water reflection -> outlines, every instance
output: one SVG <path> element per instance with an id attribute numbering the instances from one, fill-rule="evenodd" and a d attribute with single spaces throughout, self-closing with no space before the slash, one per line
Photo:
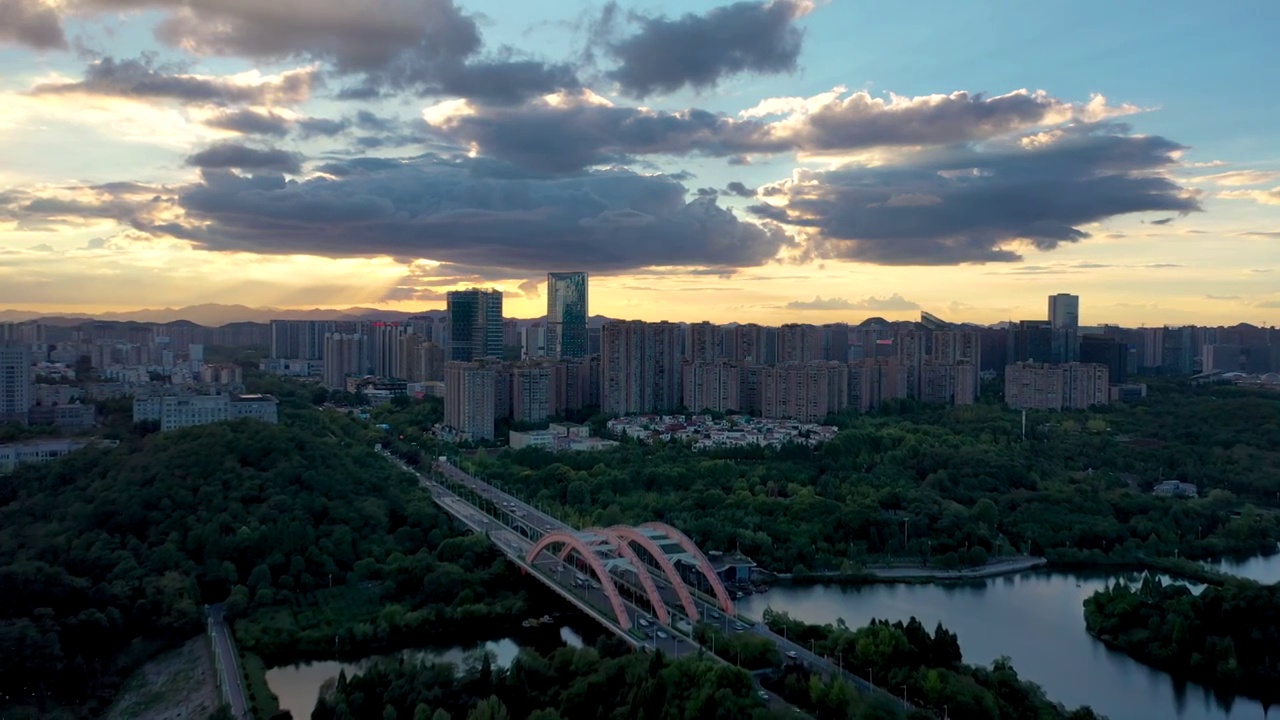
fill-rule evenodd
<path id="1" fill-rule="evenodd" d="M 841 617 L 852 627 L 862 626 L 873 618 L 905 621 L 915 615 L 930 629 L 939 622 L 958 634 L 966 663 L 988 664 L 1002 655 L 1010 656 L 1021 677 L 1042 684 L 1050 698 L 1068 706 L 1089 705 L 1114 720 L 1221 720 L 1225 718 L 1264 718 L 1262 704 L 1248 698 L 1220 698 L 1203 686 L 1176 683 L 1171 676 L 1143 665 L 1089 637 L 1084 628 L 1083 600 L 1094 592 L 1121 579 L 1140 583 L 1140 574 L 1062 573 L 1039 571 L 959 585 L 878 585 L 843 587 L 832 585 L 779 587 L 762 594 L 741 599 L 739 609 L 757 618 L 767 605 L 809 622 L 832 623 Z M 1204 586 L 1192 586 L 1197 593 Z"/>
<path id="2" fill-rule="evenodd" d="M 321 685 L 327 680 L 336 677 L 343 669 L 350 677 L 372 663 L 387 658 L 405 658 L 425 662 L 448 662 L 461 669 L 478 665 L 483 654 L 488 652 L 493 668 L 509 668 L 522 647 L 513 639 L 504 639 L 465 647 L 455 647 L 443 649 L 412 649 L 389 655 L 374 656 L 355 661 L 319 661 L 269 669 L 266 674 L 267 683 L 278 698 L 281 710 L 290 710 L 295 720 L 309 718 L 318 698 Z M 583 647 L 583 637 L 567 626 L 559 629 L 559 637 L 562 643 L 571 647 Z"/>
<path id="3" fill-rule="evenodd" d="M 1222 572 L 1249 579 L 1265 584 L 1271 584 L 1280 583 L 1280 545 L 1277 553 L 1269 556 L 1259 556 L 1241 560 L 1237 559 L 1225 559 L 1208 564 Z"/>

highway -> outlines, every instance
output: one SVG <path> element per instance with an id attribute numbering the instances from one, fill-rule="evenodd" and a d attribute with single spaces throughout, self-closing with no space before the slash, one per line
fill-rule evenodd
<path id="1" fill-rule="evenodd" d="M 221 681 L 233 717 L 237 720 L 250 720 L 251 716 L 243 681 L 243 675 L 233 641 L 223 617 L 223 605 L 217 604 L 208 607 L 210 630 L 216 656 L 222 661 L 218 663 Z"/>

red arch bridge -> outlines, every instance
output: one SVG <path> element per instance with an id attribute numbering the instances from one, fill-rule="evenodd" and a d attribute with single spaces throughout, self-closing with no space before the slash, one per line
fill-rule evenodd
<path id="1" fill-rule="evenodd" d="M 736 613 L 733 600 L 704 553 L 679 529 L 659 522 L 578 529 L 442 459 L 433 463 L 431 476 L 417 475 L 436 503 L 473 531 L 487 534 L 510 559 L 574 605 L 635 646 L 658 649 L 675 657 L 702 651 L 691 637 L 692 622 L 712 622 L 726 632 L 748 632 L 770 640 L 790 659 L 801 661 L 825 674 L 842 677 L 864 692 L 884 692 L 836 664 Z M 407 471 L 414 470 L 385 453 Z"/>

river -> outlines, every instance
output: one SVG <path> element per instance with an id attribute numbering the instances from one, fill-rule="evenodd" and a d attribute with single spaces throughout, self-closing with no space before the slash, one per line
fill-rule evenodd
<path id="1" fill-rule="evenodd" d="M 305 720 L 310 717 L 319 696 L 320 687 L 326 680 L 336 677 L 344 669 L 350 677 L 369 664 L 383 658 L 408 656 L 425 661 L 447 662 L 461 668 L 480 657 L 479 653 L 483 651 L 491 653 L 491 661 L 495 668 L 509 667 L 528 638 L 522 637 L 517 639 L 509 638 L 482 643 L 469 647 L 456 647 L 440 649 L 411 649 L 389 656 L 375 656 L 353 661 L 325 661 L 311 662 L 269 669 L 266 674 L 267 683 L 278 699 L 281 710 L 289 710 L 295 720 Z M 573 629 L 566 626 L 559 629 L 560 644 L 582 648 L 583 638 Z"/>
<path id="2" fill-rule="evenodd" d="M 768 605 L 806 622 L 828 624 L 842 617 L 851 628 L 864 625 L 873 618 L 906 621 L 915 615 L 931 630 L 939 622 L 958 635 L 965 662 L 987 665 L 1003 654 L 1010 657 L 1021 678 L 1040 684 L 1051 699 L 1071 707 L 1086 705 L 1114 720 L 1215 720 L 1265 717 L 1261 703 L 1247 698 L 1222 699 L 1201 686 L 1177 683 L 1168 675 L 1148 667 L 1119 652 L 1111 651 L 1086 633 L 1083 615 L 1083 600 L 1118 575 L 1034 571 L 964 584 L 906 584 L 781 586 L 739 601 L 739 610 L 757 618 Z M 1247 570 L 1260 578 L 1280 573 L 1280 555 L 1246 562 Z"/>

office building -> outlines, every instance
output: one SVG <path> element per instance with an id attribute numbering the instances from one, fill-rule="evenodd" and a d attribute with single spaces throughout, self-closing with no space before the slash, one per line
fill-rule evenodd
<path id="1" fill-rule="evenodd" d="M 34 402 L 34 387 L 32 366 L 33 360 L 29 345 L 12 342 L 0 342 L 0 423 L 7 422 L 25 424 L 28 419 L 28 413 Z"/>
<path id="2" fill-rule="evenodd" d="M 1079 296 L 1065 293 L 1059 293 L 1048 297 L 1048 319 L 1054 329 L 1067 328 L 1073 331 L 1078 331 L 1080 326 L 1079 317 Z"/>
<path id="3" fill-rule="evenodd" d="M 184 395 L 134 398 L 133 422 L 157 421 L 162 432 L 241 418 L 250 418 L 273 424 L 278 422 L 278 401 L 271 395 Z"/>
<path id="4" fill-rule="evenodd" d="M 1080 337 L 1079 356 L 1080 363 L 1099 364 L 1107 366 L 1109 374 L 1109 381 L 1113 384 L 1123 384 L 1127 382 L 1129 349 L 1127 345 L 1118 341 L 1115 337 L 1095 334 L 1085 334 Z"/>
<path id="5" fill-rule="evenodd" d="M 88 447 L 115 447 L 119 442 L 113 440 L 37 439 L 20 442 L 0 444 L 0 475 L 11 473 L 21 464 L 41 464 L 55 461 L 72 452 Z"/>
<path id="6" fill-rule="evenodd" d="M 1094 405 L 1108 404 L 1110 398 L 1108 369 L 1105 365 L 1078 363 L 1053 364 L 1045 363 L 1014 363 L 1005 369 L 1005 401 L 1009 407 L 1017 409 L 1044 409 L 1049 410 L 1084 409 Z"/>
<path id="7" fill-rule="evenodd" d="M 493 367 L 482 363 L 449 361 L 445 366 L 445 425 L 457 431 L 461 440 L 493 440 L 495 429 L 495 393 L 497 381 Z"/>
<path id="8" fill-rule="evenodd" d="M 464 362 L 489 358 L 502 358 L 504 354 L 503 340 L 504 336 L 503 317 L 503 297 L 500 290 L 469 289 L 458 291 L 452 291 L 447 294 L 450 339 L 448 349 L 448 360 Z"/>
<path id="9" fill-rule="evenodd" d="M 548 307 L 547 311 L 546 354 L 553 358 L 572 358 L 583 357 L 588 354 L 588 276 L 586 272 L 548 273 L 547 294 Z"/>
<path id="10" fill-rule="evenodd" d="M 1053 327 L 1050 322 L 1042 320 L 1023 320 L 1010 327 L 1011 334 L 1009 362 L 1052 363 L 1055 345 Z"/>

